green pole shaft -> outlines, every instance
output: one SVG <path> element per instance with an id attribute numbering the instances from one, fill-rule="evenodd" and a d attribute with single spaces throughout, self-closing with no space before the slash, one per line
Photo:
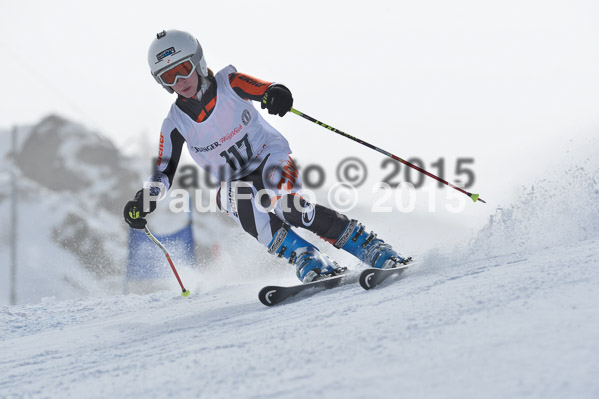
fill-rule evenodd
<path id="1" fill-rule="evenodd" d="M 485 203 L 487 203 L 479 197 L 479 194 L 475 194 L 468 192 L 457 186 L 413 164 L 387 151 L 367 142 L 328 125 L 304 113 L 293 108 L 289 111 L 312 122 L 333 132 L 359 143 L 397 161 L 402 163 L 409 167 L 414 169 L 460 192 L 469 196 L 474 202 L 479 201 Z"/>

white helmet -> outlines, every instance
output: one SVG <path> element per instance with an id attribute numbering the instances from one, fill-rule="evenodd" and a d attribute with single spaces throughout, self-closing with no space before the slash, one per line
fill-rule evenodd
<path id="1" fill-rule="evenodd" d="M 177 30 L 169 30 L 158 33 L 156 39 L 153 40 L 148 51 L 148 61 L 152 75 L 158 83 L 166 89 L 170 94 L 175 91 L 158 78 L 160 74 L 190 59 L 190 61 L 201 76 L 208 77 L 208 72 L 207 67 L 203 52 L 198 40 L 189 33 Z"/>

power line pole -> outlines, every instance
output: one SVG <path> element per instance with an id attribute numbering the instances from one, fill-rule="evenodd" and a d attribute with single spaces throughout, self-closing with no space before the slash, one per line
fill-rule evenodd
<path id="1" fill-rule="evenodd" d="M 17 164 L 16 160 L 17 154 L 17 126 L 14 126 L 12 132 L 12 164 L 10 169 L 11 173 L 11 217 L 10 254 L 10 305 L 17 305 L 17 220 L 17 175 L 16 170 Z"/>

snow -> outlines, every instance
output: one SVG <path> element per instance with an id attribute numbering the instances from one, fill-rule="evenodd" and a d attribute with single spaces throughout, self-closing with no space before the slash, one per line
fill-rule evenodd
<path id="1" fill-rule="evenodd" d="M 518 200 L 499 208 L 471 240 L 456 246 L 432 248 L 418 255 L 418 262 L 402 276 L 368 292 L 355 285 L 347 285 L 268 309 L 257 301 L 257 291 L 266 284 L 294 284 L 292 272 L 276 262 L 239 271 L 234 252 L 198 271 L 182 267 L 179 273 L 192 294 L 187 299 L 180 296 L 175 278 L 170 279 L 166 290 L 145 295 L 110 295 L 67 300 L 45 298 L 41 303 L 0 308 L 0 398 L 159 398 L 180 396 L 203 398 L 355 398 L 378 397 L 435 398 L 599 398 L 599 264 L 599 209 L 596 159 L 580 158 L 552 178 L 540 179 L 524 190 Z M 251 253 L 255 248 L 241 239 L 236 251 Z"/>
<path id="2" fill-rule="evenodd" d="M 451 202 L 450 189 L 437 190 L 434 207 L 428 192 L 418 191 L 416 212 L 373 213 L 366 200 L 352 214 L 417 262 L 399 279 L 392 279 L 374 290 L 364 291 L 355 283 L 270 308 L 260 305 L 256 294 L 264 285 L 298 283 L 291 267 L 269 254 L 238 227 L 225 223 L 221 215 L 197 214 L 197 241 L 207 244 L 198 254 L 198 265 L 188 265 L 173 259 L 191 297 L 184 298 L 165 261 L 166 279 L 133 288 L 124 296 L 123 260 L 126 256 L 126 230 L 121 216 L 87 205 L 89 195 L 107 188 L 108 180 L 75 194 L 56 192 L 20 175 L 20 223 L 18 293 L 19 305 L 0 307 L 0 398 L 159 398 L 181 396 L 204 398 L 363 398 L 377 397 L 438 398 L 599 398 L 599 260 L 599 181 L 598 140 L 592 137 L 577 150 L 566 146 L 562 158 L 552 158 L 553 168 L 537 172 L 538 177 L 516 191 L 510 181 L 496 181 L 493 189 L 479 190 L 489 204 L 466 203 L 463 212 L 442 211 Z M 56 236 L 73 237 L 72 225 L 63 223 L 69 215 L 82 216 L 112 258 L 113 273 L 101 278 L 84 266 L 75 253 L 57 244 Z M 187 215 L 174 216 L 157 210 L 150 223 L 156 233 L 171 231 L 187 222 Z M 356 260 L 320 240 L 317 244 L 337 261 L 354 269 L 361 267 Z M 8 228 L 0 231 L 0 259 L 9 259 Z M 7 227 L 10 213 L 8 197 L 0 197 L 0 223 Z M 94 182 L 104 172 L 88 166 L 77 170 Z M 61 148 L 75 151 L 92 139 L 84 134 L 82 142 L 65 142 Z M 8 299 L 8 279 L 0 278 L 0 305 Z M 493 202 L 505 191 L 518 192 L 507 205 Z M 211 241 L 222 242 L 219 257 L 208 255 Z M 6 185 L 10 182 L 4 168 L 0 180 Z M 67 158 L 64 163 L 75 167 L 76 161 Z M 88 249 L 84 238 L 75 243 Z M 315 237 L 298 231 L 313 242 Z M 9 148 L 0 147 L 4 157 Z"/>
<path id="3" fill-rule="evenodd" d="M 517 258 L 511 255 L 470 262 L 436 263 L 431 257 L 409 270 L 401 281 L 386 282 L 385 287 L 366 292 L 353 284 L 273 308 L 266 308 L 256 300 L 259 282 L 226 285 L 193 293 L 188 299 L 177 295 L 176 289 L 144 296 L 130 295 L 59 302 L 49 299 L 40 304 L 2 308 L 1 372 L 0 397 L 169 397 L 177 395 L 212 398 L 387 397 L 476 397 L 596 397 L 599 392 L 596 376 L 599 369 L 597 293 L 599 274 L 595 259 L 599 245 L 599 240 L 590 240 Z"/>

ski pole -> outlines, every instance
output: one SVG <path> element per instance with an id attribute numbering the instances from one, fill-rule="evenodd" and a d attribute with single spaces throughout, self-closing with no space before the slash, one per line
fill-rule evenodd
<path id="1" fill-rule="evenodd" d="M 145 233 L 153 242 L 157 244 L 164 253 L 169 263 L 171 268 L 177 279 L 182 290 L 182 296 L 186 297 L 190 295 L 190 291 L 185 289 L 181 280 L 172 261 L 170 256 L 163 244 L 151 233 L 147 226 L 145 226 Z"/>
<path id="2" fill-rule="evenodd" d="M 479 201 L 485 203 L 487 203 L 479 197 L 479 194 L 475 194 L 468 192 L 445 180 L 405 160 L 382 149 L 369 143 L 323 123 L 293 108 L 289 111 L 325 128 L 352 140 L 381 153 L 414 169 L 436 180 L 469 196 L 474 202 Z"/>

